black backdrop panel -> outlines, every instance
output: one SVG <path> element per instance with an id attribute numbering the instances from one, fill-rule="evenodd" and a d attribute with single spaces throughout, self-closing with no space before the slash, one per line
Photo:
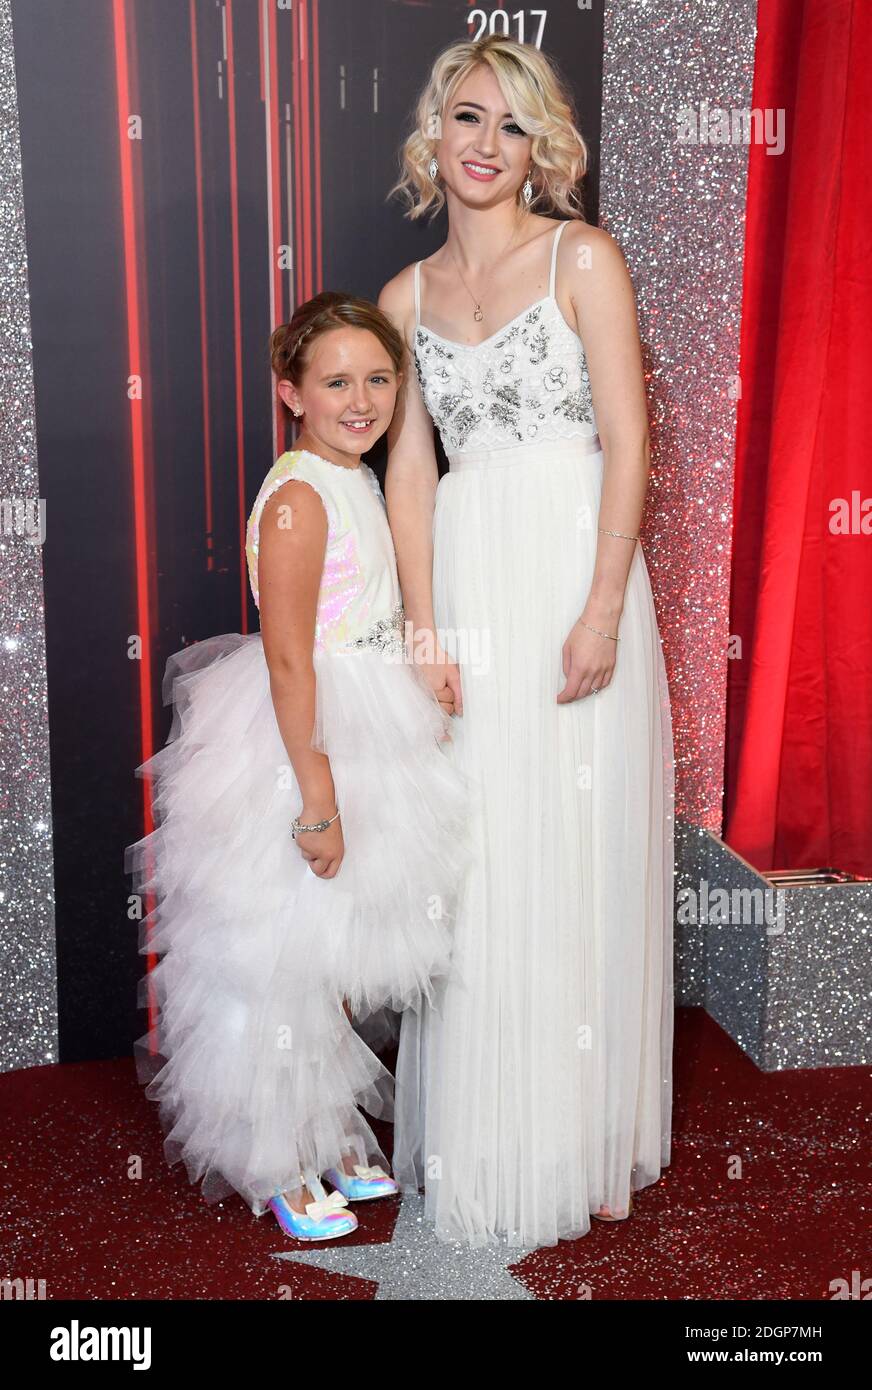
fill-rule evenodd
<path id="1" fill-rule="evenodd" d="M 544 11 L 431 0 L 261 0 L 13 0 L 34 345 L 40 481 L 48 512 L 44 562 L 56 883 L 61 1059 L 71 1061 L 124 1054 L 146 1025 L 136 1006 L 136 982 L 144 969 L 129 911 L 122 847 L 144 834 L 142 789 L 132 769 L 164 741 L 169 723 L 159 689 L 169 653 L 215 632 L 254 630 L 258 620 L 245 581 L 242 524 L 276 448 L 286 446 L 275 420 L 267 351 L 271 323 L 319 288 L 344 288 L 374 299 L 385 279 L 440 244 L 445 222 L 413 226 L 386 195 L 397 174 L 397 152 L 430 61 L 441 46 L 490 24 L 535 41 Z M 597 219 L 603 0 L 586 7 L 562 0 L 545 8 L 541 44 L 569 79 L 592 156 L 585 210 Z M 291 247 L 293 270 L 270 271 L 278 246 Z M 130 638 L 140 634 L 151 665 L 130 657 Z M 130 375 L 141 377 L 141 400 L 128 398 Z M 384 456 L 376 450 L 370 460 L 381 475 Z"/>

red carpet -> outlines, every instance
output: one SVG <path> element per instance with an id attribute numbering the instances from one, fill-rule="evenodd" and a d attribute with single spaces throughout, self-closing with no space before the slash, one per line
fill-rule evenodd
<path id="1" fill-rule="evenodd" d="M 702 1010 L 680 1010 L 676 1022 L 673 1163 L 660 1183 L 636 1195 L 631 1220 L 614 1226 L 595 1223 L 588 1237 L 529 1254 L 512 1269 L 537 1299 L 828 1300 L 831 1281 L 869 1272 L 868 1165 L 860 1140 L 868 1122 L 869 1073 L 861 1068 L 762 1074 Z M 269 1258 L 275 1251 L 310 1248 L 287 1240 L 270 1214 L 257 1221 L 239 1198 L 209 1207 L 188 1183 L 183 1167 L 167 1168 L 155 1105 L 144 1098 L 129 1058 L 106 1062 L 42 1067 L 0 1075 L 0 1278 L 45 1279 L 47 1299 L 372 1299 L 377 1287 L 369 1282 Z M 394 1199 L 356 1208 L 361 1224 L 355 1236 L 334 1246 L 389 1241 L 399 1203 Z M 142 1177 L 131 1177 L 141 1157 Z"/>

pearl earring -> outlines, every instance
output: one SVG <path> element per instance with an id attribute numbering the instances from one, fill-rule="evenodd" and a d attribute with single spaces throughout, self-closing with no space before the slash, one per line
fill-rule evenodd
<path id="1" fill-rule="evenodd" d="M 439 168 L 438 162 L 435 156 L 433 156 L 428 167 L 428 171 L 431 181 L 435 182 Z"/>

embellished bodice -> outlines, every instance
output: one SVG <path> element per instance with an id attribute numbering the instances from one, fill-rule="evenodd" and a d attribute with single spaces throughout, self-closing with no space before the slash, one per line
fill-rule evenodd
<path id="1" fill-rule="evenodd" d="M 328 530 L 323 572 L 318 596 L 314 653 L 370 649 L 402 653 L 404 619 L 393 547 L 384 500 L 375 473 L 363 462 L 354 470 L 332 463 L 308 451 L 292 450 L 281 455 L 265 478 L 247 522 L 246 551 L 250 584 L 255 602 L 259 608 L 258 562 L 261 516 L 268 500 L 284 483 L 294 479 L 306 482 L 320 495 L 327 516 Z M 290 509 L 285 517 L 280 508 L 277 523 L 290 525 Z"/>
<path id="2" fill-rule="evenodd" d="M 416 318 L 414 362 L 423 398 L 449 457 L 473 451 L 491 450 L 597 434 L 587 362 L 581 340 L 565 320 L 554 293 L 556 253 L 563 222 L 554 235 L 550 293 L 481 343 L 470 345 L 447 340 L 420 323 L 420 278 L 416 265 Z"/>

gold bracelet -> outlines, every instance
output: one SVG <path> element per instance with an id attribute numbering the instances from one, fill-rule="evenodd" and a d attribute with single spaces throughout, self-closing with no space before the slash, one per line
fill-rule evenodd
<path id="1" fill-rule="evenodd" d="M 593 627 L 582 619 L 579 619 L 583 625 L 596 634 L 614 641 L 616 642 L 620 640 L 620 638 L 616 636 L 612 636 Z"/>
<path id="2" fill-rule="evenodd" d="M 598 531 L 602 533 L 617 537 L 629 539 L 635 541 L 639 540 L 640 536 L 631 536 L 616 531 L 608 530 L 604 528 L 598 527 Z"/>

